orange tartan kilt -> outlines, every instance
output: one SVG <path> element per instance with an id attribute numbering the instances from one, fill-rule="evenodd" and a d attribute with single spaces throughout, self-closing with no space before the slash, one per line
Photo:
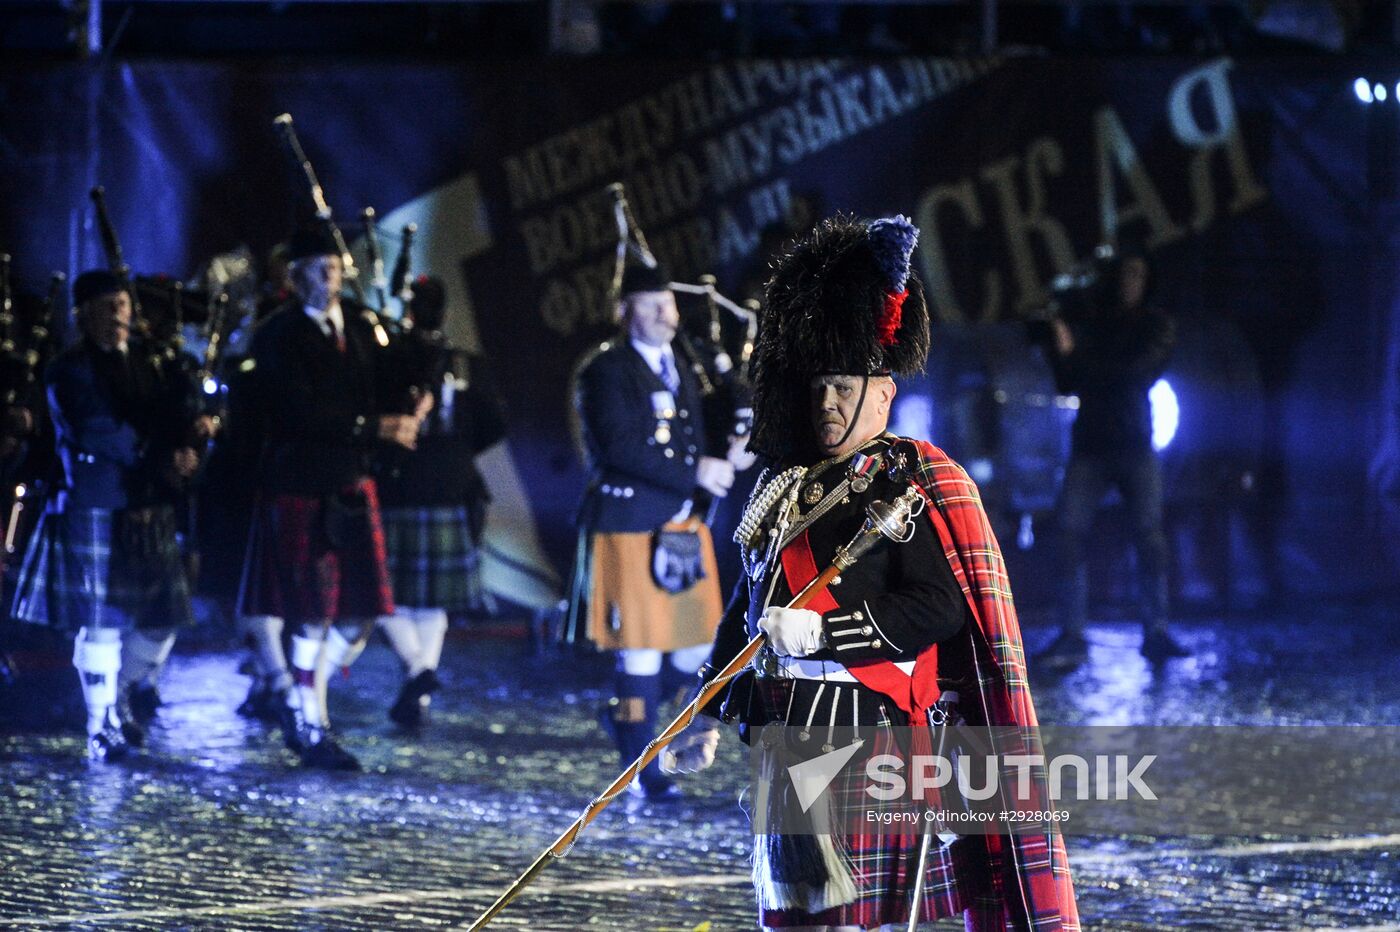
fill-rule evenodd
<path id="1" fill-rule="evenodd" d="M 669 651 L 711 643 L 723 608 L 712 538 L 708 528 L 697 521 L 705 577 L 688 589 L 674 596 L 658 586 L 651 575 L 651 533 L 599 533 L 591 536 L 589 618 L 589 638 L 602 650 L 639 649 Z M 689 523 L 666 524 L 666 530 L 687 530 Z"/>

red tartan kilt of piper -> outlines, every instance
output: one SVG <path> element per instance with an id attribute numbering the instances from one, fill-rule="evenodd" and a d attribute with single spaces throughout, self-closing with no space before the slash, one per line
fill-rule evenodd
<path id="1" fill-rule="evenodd" d="M 873 831 L 845 835 L 843 841 L 850 860 L 858 897 L 852 902 L 818 912 L 765 908 L 760 898 L 759 924 L 768 928 L 851 926 L 873 929 L 891 923 L 902 929 L 908 922 L 918 866 L 921 836 L 911 829 L 878 824 Z M 965 835 L 946 848 L 935 839 L 927 861 L 920 919 L 928 922 L 965 913 L 968 929 L 1001 929 L 1001 905 L 993 895 L 984 838 Z M 914 812 L 916 808 L 907 800 L 876 801 L 867 795 L 864 767 L 848 767 L 832 782 L 831 791 L 846 811 Z M 786 709 L 792 680 L 759 679 L 768 709 Z M 893 731 L 883 732 L 873 744 L 868 754 L 900 753 Z M 765 836 L 755 836 L 755 844 L 762 844 Z"/>
<path id="2" fill-rule="evenodd" d="M 367 512 L 364 532 L 334 543 L 328 530 L 327 506 L 325 497 L 275 493 L 259 502 L 253 523 L 239 605 L 239 615 L 274 615 L 293 623 L 343 619 L 362 619 L 394 613 L 394 606 L 387 567 L 386 545 L 374 480 L 365 477 L 343 491 L 344 496 L 363 496 Z"/>

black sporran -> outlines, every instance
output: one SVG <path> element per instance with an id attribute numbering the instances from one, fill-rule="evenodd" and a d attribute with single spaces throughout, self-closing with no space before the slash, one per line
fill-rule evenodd
<path id="1" fill-rule="evenodd" d="M 652 534 L 652 574 L 657 586 L 672 594 L 683 592 L 705 577 L 702 559 L 702 543 L 699 533 L 691 530 L 670 530 L 662 527 Z"/>
<path id="2" fill-rule="evenodd" d="M 372 535 L 368 501 L 364 492 L 358 488 L 326 496 L 323 501 L 323 516 L 325 533 L 332 548 L 345 548 L 369 541 Z"/>

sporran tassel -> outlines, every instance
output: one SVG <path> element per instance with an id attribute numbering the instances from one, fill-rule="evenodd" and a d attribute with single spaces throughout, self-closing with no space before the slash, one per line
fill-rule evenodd
<path id="1" fill-rule="evenodd" d="M 836 817 L 832 797 L 829 791 L 807 813 L 810 832 L 801 834 L 770 832 L 756 833 L 752 863 L 752 874 L 760 910 L 795 910 L 817 913 L 856 901 L 858 894 L 853 870 L 843 834 L 835 830 Z M 764 753 L 758 785 L 761 789 L 756 800 L 756 816 L 761 815 L 760 827 L 793 829 L 800 826 L 783 823 L 783 814 L 788 813 L 788 822 L 793 822 L 792 814 L 801 812 L 794 788 L 785 767 L 780 766 L 778 753 Z"/>

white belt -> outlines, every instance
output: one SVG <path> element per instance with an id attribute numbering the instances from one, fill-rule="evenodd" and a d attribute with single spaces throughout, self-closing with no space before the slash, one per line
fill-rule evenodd
<path id="1" fill-rule="evenodd" d="M 817 661 L 798 658 L 776 657 L 778 665 L 777 676 L 782 678 L 816 680 L 831 682 L 843 682 L 854 683 L 858 681 L 845 665 L 834 661 Z M 894 664 L 906 674 L 911 674 L 916 661 L 899 661 Z"/>

